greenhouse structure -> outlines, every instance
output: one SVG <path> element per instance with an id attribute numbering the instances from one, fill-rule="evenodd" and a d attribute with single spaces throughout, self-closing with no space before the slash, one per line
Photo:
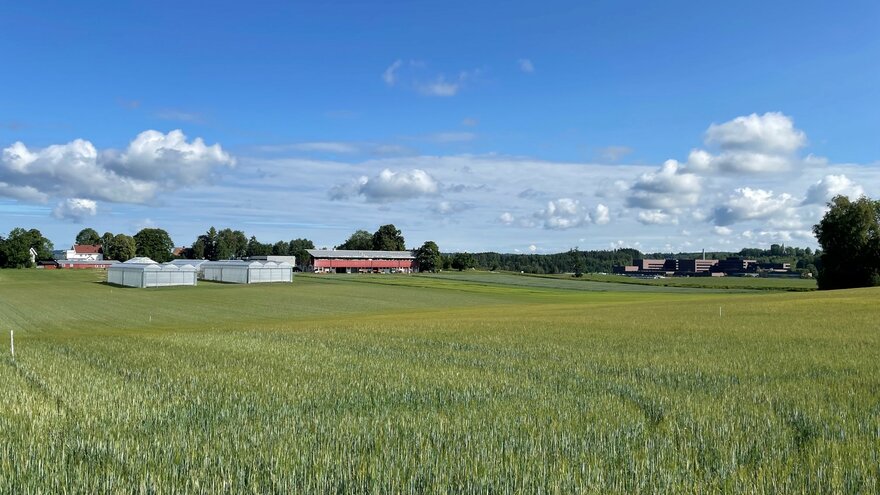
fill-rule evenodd
<path id="1" fill-rule="evenodd" d="M 141 288 L 154 287 L 176 286 L 180 285 L 187 286 L 195 286 L 197 282 L 196 268 L 190 265 L 177 266 L 169 263 L 161 265 L 149 258 L 137 257 L 122 263 L 118 263 L 107 269 L 108 277 L 108 283 L 124 286 Z"/>
<path id="2" fill-rule="evenodd" d="M 174 259 L 168 263 L 180 267 L 186 266 L 188 265 L 192 266 L 196 269 L 198 277 L 201 278 L 202 274 L 202 270 L 201 265 L 207 261 L 203 259 Z"/>
<path id="3" fill-rule="evenodd" d="M 211 261 L 203 263 L 200 268 L 202 278 L 206 280 L 231 283 L 239 283 L 244 284 L 278 282 L 292 282 L 292 266 L 286 262 L 278 263 L 268 261 L 264 262 L 256 261 Z"/>

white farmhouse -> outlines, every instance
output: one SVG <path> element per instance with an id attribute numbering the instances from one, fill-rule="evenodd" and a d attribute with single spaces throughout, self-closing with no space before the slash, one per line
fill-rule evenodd
<path id="1" fill-rule="evenodd" d="M 70 250 L 57 250 L 53 252 L 53 258 L 57 260 L 80 261 L 100 261 L 104 260 L 101 245 L 74 245 Z"/>

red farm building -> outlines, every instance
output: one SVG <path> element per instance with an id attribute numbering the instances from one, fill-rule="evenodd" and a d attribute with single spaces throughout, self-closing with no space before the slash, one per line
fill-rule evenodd
<path id="1" fill-rule="evenodd" d="M 410 273 L 418 271 L 418 265 L 414 251 L 372 251 L 350 250 L 307 250 L 311 258 L 311 265 L 316 273 Z"/>

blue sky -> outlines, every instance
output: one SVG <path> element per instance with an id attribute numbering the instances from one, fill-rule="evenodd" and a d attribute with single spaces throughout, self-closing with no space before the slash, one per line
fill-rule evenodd
<path id="1" fill-rule="evenodd" d="M 266 242 L 307 236 L 323 247 L 341 243 L 353 230 L 394 222 L 413 246 L 432 238 L 445 250 L 546 252 L 628 246 L 649 250 L 736 249 L 778 242 L 816 246 L 809 232 L 832 193 L 880 195 L 880 5 L 875 2 L 552 2 L 407 2 L 246 4 L 221 2 L 184 6 L 172 2 L 97 4 L 28 2 L 4 7 L 0 20 L 0 52 L 5 68 L 0 86 L 0 233 L 17 226 L 38 227 L 60 247 L 69 244 L 81 227 L 132 234 L 146 225 L 166 228 L 178 245 L 188 244 L 210 226 L 237 228 Z"/>

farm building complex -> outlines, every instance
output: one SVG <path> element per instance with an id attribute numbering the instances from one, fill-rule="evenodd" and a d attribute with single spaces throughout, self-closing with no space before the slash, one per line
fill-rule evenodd
<path id="1" fill-rule="evenodd" d="M 199 270 L 203 279 L 213 281 L 246 284 L 280 282 L 292 283 L 292 266 L 286 262 L 278 263 L 270 261 L 210 261 L 201 263 Z"/>
<path id="2" fill-rule="evenodd" d="M 183 286 L 192 286 L 197 285 L 196 268 L 190 265 L 179 266 L 171 264 L 159 264 L 149 258 L 137 257 L 122 263 L 118 263 L 107 269 L 107 279 L 109 283 L 123 286 L 145 288 L 150 287 Z"/>
<path id="3" fill-rule="evenodd" d="M 759 271 L 770 274 L 788 274 L 791 269 L 790 263 L 759 263 L 755 260 L 732 257 L 723 260 L 709 259 L 634 259 L 632 265 L 614 266 L 614 273 L 626 275 L 641 276 L 710 276 L 741 275 L 756 275 Z"/>
<path id="4" fill-rule="evenodd" d="M 314 250 L 306 250 L 311 257 L 311 265 L 316 273 L 410 273 L 418 271 L 418 265 L 414 251 L 382 251 L 360 250 Z"/>

